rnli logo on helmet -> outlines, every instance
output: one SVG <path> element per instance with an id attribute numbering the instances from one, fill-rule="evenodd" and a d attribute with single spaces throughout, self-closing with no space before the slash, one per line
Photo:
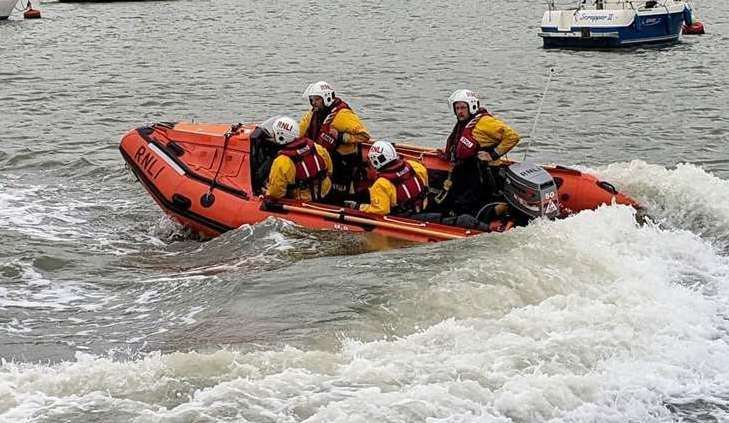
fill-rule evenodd
<path id="1" fill-rule="evenodd" d="M 281 120 L 277 122 L 277 128 L 284 129 L 282 130 L 290 131 L 293 129 L 292 125 L 288 122 L 286 122 Z"/>
<path id="2" fill-rule="evenodd" d="M 381 146 L 377 145 L 373 145 L 371 148 L 372 151 L 378 154 L 382 153 L 383 152 L 383 148 Z"/>
<path id="3" fill-rule="evenodd" d="M 320 84 L 319 88 L 323 91 L 325 90 L 329 90 L 333 91 L 333 89 L 330 85 L 326 84 Z"/>
<path id="4" fill-rule="evenodd" d="M 466 97 L 471 98 L 477 99 L 478 97 L 476 93 L 472 91 L 466 91 L 465 93 Z"/>

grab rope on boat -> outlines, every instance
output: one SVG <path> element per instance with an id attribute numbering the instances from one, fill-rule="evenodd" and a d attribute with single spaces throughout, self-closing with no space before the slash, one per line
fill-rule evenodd
<path id="1" fill-rule="evenodd" d="M 243 125 L 241 122 L 233 125 L 223 135 L 224 139 L 222 153 L 216 172 L 207 192 L 201 196 L 200 201 L 202 206 L 206 208 L 210 207 L 214 203 L 215 199 L 213 192 L 214 189 L 217 185 L 217 179 L 225 159 L 225 155 L 230 138 L 237 134 L 240 129 Z"/>

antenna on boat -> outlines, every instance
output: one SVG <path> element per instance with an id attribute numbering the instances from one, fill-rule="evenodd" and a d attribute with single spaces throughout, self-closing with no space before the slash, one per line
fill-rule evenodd
<path id="1" fill-rule="evenodd" d="M 550 81 L 555 71 L 552 66 L 549 70 L 548 79 L 545 86 L 534 120 L 532 129 L 527 137 L 528 138 L 525 152 L 522 161 L 525 161 L 528 154 L 531 141 L 535 132 L 539 117 L 541 113 L 542 106 L 545 98 L 548 91 Z"/>

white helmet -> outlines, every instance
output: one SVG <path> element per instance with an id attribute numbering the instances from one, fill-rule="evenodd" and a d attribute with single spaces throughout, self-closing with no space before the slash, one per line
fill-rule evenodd
<path id="1" fill-rule="evenodd" d="M 312 96 L 318 96 L 322 98 L 325 107 L 329 107 L 334 101 L 335 95 L 334 89 L 331 85 L 324 81 L 321 81 L 310 84 L 303 93 L 303 97 L 307 99 Z"/>
<path id="2" fill-rule="evenodd" d="M 480 106 L 478 95 L 474 92 L 470 90 L 465 89 L 461 89 L 452 93 L 448 99 L 452 110 L 455 111 L 455 102 L 464 102 L 468 104 L 469 112 L 474 115 L 478 110 Z"/>
<path id="3" fill-rule="evenodd" d="M 273 138 L 275 143 L 281 145 L 286 145 L 293 141 L 299 137 L 299 128 L 297 122 L 290 117 L 284 116 L 278 118 L 273 122 L 272 126 Z"/>
<path id="4" fill-rule="evenodd" d="M 379 170 L 398 159 L 398 155 L 393 145 L 386 141 L 376 141 L 370 148 L 368 154 L 369 161 L 375 169 Z"/>

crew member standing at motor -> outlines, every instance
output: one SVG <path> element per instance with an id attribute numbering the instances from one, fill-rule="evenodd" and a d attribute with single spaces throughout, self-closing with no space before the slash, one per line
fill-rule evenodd
<path id="1" fill-rule="evenodd" d="M 491 114 L 481 106 L 477 94 L 470 90 L 463 89 L 453 92 L 448 100 L 451 108 L 458 120 L 446 142 L 445 158 L 451 162 L 452 168 L 450 176 L 444 185 L 448 207 L 456 215 L 466 214 L 475 215 L 478 210 L 498 188 L 495 174 L 490 167 L 501 165 L 501 159 L 516 146 L 520 139 L 519 134 L 508 125 Z"/>
<path id="2" fill-rule="evenodd" d="M 324 80 L 308 85 L 303 95 L 309 101 L 311 108 L 300 120 L 300 133 L 313 140 L 318 144 L 326 148 L 331 155 L 334 167 L 332 192 L 329 197 L 330 202 L 340 202 L 348 198 L 353 191 L 353 180 L 354 174 L 361 161 L 358 148 L 359 143 L 369 141 L 370 135 L 358 116 L 345 102 L 336 96 L 333 87 Z"/>
<path id="3" fill-rule="evenodd" d="M 369 162 L 377 171 L 377 178 L 369 189 L 370 197 L 370 203 L 357 206 L 362 211 L 382 215 L 392 214 L 402 216 L 409 216 L 422 212 L 427 192 L 428 177 L 426 168 L 419 162 L 414 160 L 404 160 L 400 158 L 392 144 L 385 141 L 377 141 L 371 147 L 368 153 Z M 356 209 L 356 203 L 348 201 L 345 204 Z"/>
<path id="4" fill-rule="evenodd" d="M 299 129 L 296 121 L 289 117 L 280 117 L 273 121 L 271 132 L 274 143 L 280 146 L 276 157 L 272 162 L 267 184 L 266 195 L 275 199 L 284 197 L 294 199 L 320 201 L 324 199 L 330 191 L 332 185 L 330 177 L 333 169 L 331 158 L 326 149 L 305 137 L 299 137 Z"/>

